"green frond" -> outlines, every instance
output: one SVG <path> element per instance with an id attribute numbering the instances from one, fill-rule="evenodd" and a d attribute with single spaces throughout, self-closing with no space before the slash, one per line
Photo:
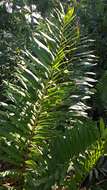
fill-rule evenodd
<path id="1" fill-rule="evenodd" d="M 6 88 L 6 95 L 10 103 L 5 104 L 1 101 L 1 108 L 0 117 L 1 121 L 0 128 L 0 160 L 1 164 L 0 171 L 0 184 L 3 186 L 9 182 L 10 187 L 29 190 L 29 189 L 48 190 L 56 183 L 60 184 L 65 177 L 68 168 L 71 161 L 77 157 L 81 153 L 85 152 L 89 146 L 95 142 L 99 136 L 99 133 L 93 123 L 89 123 L 86 112 L 89 108 L 86 104 L 86 99 L 91 95 L 90 89 L 95 81 L 90 75 L 91 75 L 88 68 L 95 62 L 95 57 L 89 49 L 88 37 L 82 37 L 76 22 L 76 17 L 74 13 L 74 8 L 70 8 L 66 14 L 64 12 L 61 5 L 61 11 L 57 9 L 50 15 L 50 20 L 46 19 L 43 24 L 47 27 L 47 31 L 36 31 L 32 36 L 32 46 L 30 50 L 24 49 L 21 51 L 20 60 L 14 74 L 15 74 L 16 84 L 8 82 L 5 82 Z"/>

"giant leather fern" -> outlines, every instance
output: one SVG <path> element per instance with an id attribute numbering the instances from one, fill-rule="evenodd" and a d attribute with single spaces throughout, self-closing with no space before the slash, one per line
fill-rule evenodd
<path id="1" fill-rule="evenodd" d="M 6 88 L 6 94 L 9 104 L 1 102 L 0 121 L 0 185 L 7 188 L 31 190 L 37 189 L 40 190 L 50 190 L 52 185 L 63 183 L 68 168 L 71 161 L 76 158 L 79 154 L 84 152 L 91 144 L 95 142 L 98 135 L 97 130 L 93 124 L 88 122 L 86 111 L 88 108 L 85 104 L 86 99 L 90 96 L 90 87 L 95 80 L 90 77 L 91 72 L 88 72 L 88 69 L 95 60 L 93 53 L 88 46 L 89 46 L 89 39 L 86 37 L 81 37 L 74 12 L 74 8 L 70 8 L 65 15 L 62 5 L 60 5 L 58 9 L 54 10 L 49 19 L 48 18 L 42 22 L 43 28 L 42 32 L 39 30 L 32 34 L 32 49 L 29 50 L 23 49 L 18 66 L 15 70 L 15 74 L 16 84 L 5 82 Z"/>

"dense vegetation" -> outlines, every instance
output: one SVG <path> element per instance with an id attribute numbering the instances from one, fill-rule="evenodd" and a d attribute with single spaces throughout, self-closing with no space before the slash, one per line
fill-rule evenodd
<path id="1" fill-rule="evenodd" d="M 106 14 L 107 2 L 103 0 L 96 1 L 92 0 L 71 1 L 47 0 L 15 0 L 11 1 L 1 1 L 0 4 L 0 100 L 0 190 L 10 189 L 19 190 L 77 190 L 81 189 L 102 190 L 106 190 L 107 184 L 107 166 L 106 145 L 107 131 L 106 127 L 107 119 L 107 93 L 106 89 L 107 75 L 107 68 L 106 63 L 107 49 L 106 45 L 107 33 Z"/>

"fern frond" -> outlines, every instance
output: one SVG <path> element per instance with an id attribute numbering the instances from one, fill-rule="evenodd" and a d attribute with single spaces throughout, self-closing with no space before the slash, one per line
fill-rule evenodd
<path id="1" fill-rule="evenodd" d="M 48 190 L 55 183 L 61 183 L 61 180 L 65 177 L 70 161 L 88 148 L 91 144 L 95 142 L 99 135 L 97 130 L 91 122 L 90 126 L 86 118 L 86 111 L 88 108 L 85 104 L 85 100 L 90 94 L 90 88 L 95 80 L 86 76 L 88 71 L 86 68 L 87 64 L 89 67 L 93 61 L 94 62 L 95 58 L 92 51 L 88 51 L 88 38 L 81 38 L 79 28 L 76 24 L 76 18 L 73 7 L 69 9 L 66 15 L 61 7 L 53 12 L 50 17 L 50 20 L 46 19 L 43 24 L 47 26 L 47 30 L 42 32 L 39 31 L 32 35 L 32 46 L 30 50 L 22 50 L 22 56 L 20 56 L 20 61 L 15 71 L 16 84 L 5 82 L 7 89 L 6 93 L 10 103 L 8 104 L 1 103 L 1 109 L 0 116 L 1 120 L 0 133 L 0 160 L 2 164 L 0 170 L 2 177 L 0 181 L 2 187 L 9 180 L 14 182 L 9 184 L 10 187 L 29 190 L 29 189 Z M 3 164 L 6 167 L 3 169 Z M 18 177 L 16 179 L 16 172 Z"/>

